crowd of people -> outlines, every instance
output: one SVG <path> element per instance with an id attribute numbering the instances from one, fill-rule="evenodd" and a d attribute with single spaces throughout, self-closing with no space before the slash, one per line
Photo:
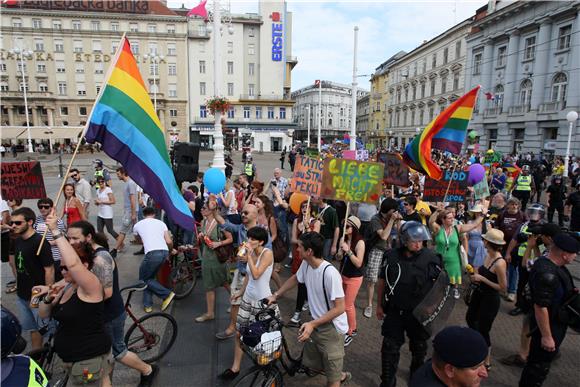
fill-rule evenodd
<path id="1" fill-rule="evenodd" d="M 298 326 L 298 340 L 304 343 L 304 365 L 324 372 L 328 386 L 337 386 L 353 377 L 344 368 L 345 349 L 364 333 L 359 330 L 355 303 L 365 282 L 364 317 L 381 319 L 381 387 L 395 386 L 401 351 L 407 335 L 411 356 L 409 385 L 476 386 L 489 375 L 495 359 L 507 365 L 523 367 L 519 386 L 540 386 L 548 375 L 551 363 L 558 354 L 568 326 L 578 327 L 578 321 L 568 310 L 576 301 L 573 279 L 566 267 L 580 252 L 580 168 L 574 160 L 569 178 L 563 177 L 560 164 L 524 158 L 515 174 L 505 175 L 505 167 L 517 161 L 507 158 L 488 167 L 489 198 L 476 200 L 470 187 L 463 203 L 423 201 L 424 176 L 411 172 L 408 187 L 384 186 L 378 203 L 347 203 L 312 197 L 293 206 L 290 180 L 283 176 L 285 150 L 279 167 L 270 172 L 259 170 L 249 154 L 245 155 L 241 174 L 229 176 L 223 191 L 212 195 L 205 190 L 202 173 L 182 190 L 195 221 L 195 231 L 182 230 L 161 212 L 121 166 L 116 172 L 120 183 L 113 183 L 101 160 L 96 160 L 94 179 L 86 180 L 78 169 L 72 169 L 60 204 L 46 198 L 38 199 L 38 215 L 18 201 L 2 202 L 2 261 L 9 263 L 16 281 L 7 285 L 6 292 L 16 292 L 20 330 L 30 332 L 31 348 L 41 348 L 43 326 L 55 329 L 55 351 L 71 370 L 76 362 L 89 361 L 99 370 L 96 377 L 101 386 L 111 385 L 110 375 L 115 359 L 140 373 L 142 386 L 150 385 L 159 368 L 143 362 L 126 348 L 122 339 L 125 314 L 118 284 L 117 254 L 125 249 L 126 237 L 143 244 L 139 278 L 149 285 L 143 296 L 143 311 L 148 314 L 154 310 L 153 294 L 161 300 L 161 311 L 172 303 L 175 294 L 156 280 L 163 261 L 181 245 L 198 245 L 205 296 L 205 313 L 193 317 L 192 324 L 203 324 L 216 318 L 216 291 L 222 287 L 230 294 L 230 323 L 215 336 L 218 341 L 233 338 L 233 363 L 219 375 L 224 380 L 234 380 L 241 371 L 243 354 L 241 337 L 265 306 L 289 325 Z M 428 344 L 434 333 L 418 316 L 433 311 L 424 301 L 442 286 L 449 286 L 451 297 L 466 302 L 465 328 L 449 326 L 434 336 L 432 358 L 428 358 Z M 509 357 L 494 359 L 490 334 L 502 301 L 515 303 L 510 315 L 522 315 L 522 346 Z M 276 301 L 296 286 L 297 294 L 292 313 L 283 317 Z M 440 162 L 467 165 L 486 161 L 473 156 L 459 159 L 439 154 Z M 122 196 L 123 208 L 121 224 L 113 225 L 115 196 Z M 291 170 L 302 148 L 293 148 L 288 152 Z M 2 349 L 2 361 L 18 359 Z M 324 157 L 337 156 L 331 147 Z M 559 223 L 551 223 L 557 210 Z M 110 246 L 104 228 L 114 241 Z M 95 228 L 87 219 L 97 219 Z M 8 321 L 15 316 L 6 311 Z"/>

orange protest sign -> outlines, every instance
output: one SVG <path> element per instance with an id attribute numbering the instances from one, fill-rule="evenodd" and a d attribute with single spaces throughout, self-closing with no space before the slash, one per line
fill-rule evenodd
<path id="1" fill-rule="evenodd" d="M 294 174 L 291 183 L 291 192 L 302 193 L 311 196 L 320 196 L 322 177 L 323 161 L 302 155 L 297 155 L 294 170 Z"/>

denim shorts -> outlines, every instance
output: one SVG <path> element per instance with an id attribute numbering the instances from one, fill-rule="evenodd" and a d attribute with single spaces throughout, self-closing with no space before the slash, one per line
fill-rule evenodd
<path id="1" fill-rule="evenodd" d="M 112 346 L 112 353 L 115 360 L 119 361 L 127 354 L 128 350 L 126 345 L 124 341 L 124 328 L 125 326 L 126 314 L 124 310 L 119 316 L 110 321 L 105 323 L 105 328 L 107 332 L 111 338 Z"/>
<path id="2" fill-rule="evenodd" d="M 17 296 L 18 317 L 23 331 L 38 331 L 40 327 L 44 326 L 43 320 L 39 318 L 38 313 L 38 308 L 30 308 L 30 301 L 21 298 Z"/>

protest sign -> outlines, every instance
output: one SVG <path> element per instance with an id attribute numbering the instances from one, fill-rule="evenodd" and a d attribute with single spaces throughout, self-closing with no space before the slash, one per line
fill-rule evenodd
<path id="1" fill-rule="evenodd" d="M 366 150 L 357 150 L 356 153 L 356 160 L 363 161 L 368 161 L 369 157 L 369 152 Z"/>
<path id="2" fill-rule="evenodd" d="M 340 200 L 350 202 L 364 202 L 376 204 L 381 194 L 384 165 L 377 163 L 333 158 L 325 160 L 324 165 L 322 183 L 322 192 L 320 196 L 329 199 Z"/>
<path id="3" fill-rule="evenodd" d="M 306 156 L 312 158 L 316 159 L 319 158 L 319 152 L 317 148 L 307 148 L 305 152 Z"/>
<path id="4" fill-rule="evenodd" d="M 46 194 L 40 162 L 36 161 L 31 162 L 1 162 L 1 189 L 3 200 L 22 199 L 32 199 L 45 198 Z"/>
<path id="5" fill-rule="evenodd" d="M 468 171 L 444 171 L 442 179 L 438 181 L 427 177 L 425 180 L 423 196 L 423 201 L 432 202 L 461 202 L 465 200 L 467 183 Z M 449 185 L 449 190 L 446 197 L 445 194 Z M 449 183 L 451 179 L 451 185 Z"/>
<path id="6" fill-rule="evenodd" d="M 355 157 L 357 156 L 356 151 L 352 150 L 345 150 L 343 151 L 342 152 L 342 157 L 345 159 L 350 160 L 354 160 L 358 159 Z"/>
<path id="7" fill-rule="evenodd" d="M 320 194 L 322 179 L 323 160 L 314 159 L 303 155 L 297 155 L 295 164 L 293 177 L 291 181 L 291 191 L 318 197 Z"/>
<path id="8" fill-rule="evenodd" d="M 473 186 L 475 199 L 477 200 L 491 196 L 490 195 L 490 193 L 487 181 L 486 177 L 485 179 L 484 177 L 481 181 Z"/>
<path id="9" fill-rule="evenodd" d="M 409 180 L 409 169 L 404 163 L 402 159 L 398 154 L 392 153 L 381 153 L 379 156 L 379 162 L 384 163 L 384 178 L 385 184 L 406 187 L 408 187 L 410 183 Z"/>

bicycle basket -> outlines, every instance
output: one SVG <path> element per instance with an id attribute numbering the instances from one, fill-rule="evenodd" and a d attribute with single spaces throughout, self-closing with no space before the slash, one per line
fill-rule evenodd
<path id="1" fill-rule="evenodd" d="M 244 350 L 253 360 L 257 365 L 266 365 L 280 358 L 282 353 L 281 349 L 282 339 L 281 331 L 275 331 L 271 332 L 267 332 L 262 334 L 256 345 L 250 346 L 243 341 L 243 346 Z"/>

